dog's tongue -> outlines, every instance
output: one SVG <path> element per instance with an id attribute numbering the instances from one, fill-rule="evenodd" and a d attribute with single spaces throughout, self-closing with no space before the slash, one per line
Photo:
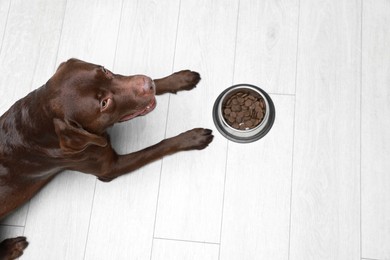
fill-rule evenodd
<path id="1" fill-rule="evenodd" d="M 149 105 L 145 108 L 144 109 L 132 114 L 124 116 L 124 117 L 119 120 L 119 122 L 122 122 L 127 121 L 136 117 L 145 115 L 153 110 L 156 106 L 156 99 L 154 98 Z"/>

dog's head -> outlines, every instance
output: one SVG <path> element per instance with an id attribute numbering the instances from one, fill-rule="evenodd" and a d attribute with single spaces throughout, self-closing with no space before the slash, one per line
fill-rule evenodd
<path id="1" fill-rule="evenodd" d="M 102 146 L 107 145 L 99 137 L 104 133 L 107 128 L 118 122 L 126 121 L 138 116 L 144 115 L 153 110 L 156 105 L 155 94 L 155 86 L 153 81 L 148 77 L 143 75 L 125 76 L 115 74 L 102 66 L 89 63 L 75 59 L 71 59 L 59 65 L 56 72 L 46 85 L 52 97 L 48 100 L 50 103 L 50 107 L 54 112 L 56 116 L 54 123 L 57 133 L 62 141 L 61 148 L 68 146 L 74 150 L 83 150 L 90 144 L 94 144 Z"/>

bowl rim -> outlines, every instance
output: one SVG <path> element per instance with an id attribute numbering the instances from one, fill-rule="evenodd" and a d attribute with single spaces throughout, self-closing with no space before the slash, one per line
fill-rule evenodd
<path id="1" fill-rule="evenodd" d="M 233 85 L 227 88 L 221 93 L 219 95 L 215 101 L 213 108 L 212 114 L 214 123 L 217 129 L 223 136 L 229 140 L 239 143 L 250 143 L 258 140 L 262 138 L 269 132 L 273 125 L 275 118 L 276 114 L 274 104 L 272 100 L 268 94 L 263 90 L 257 86 L 250 84 L 242 83 Z M 221 119 L 219 113 L 220 108 L 222 105 L 223 98 L 231 91 L 237 88 L 248 88 L 256 91 L 262 94 L 265 99 L 266 105 L 268 102 L 268 106 L 265 107 L 268 109 L 269 113 L 266 123 L 262 129 L 257 133 L 251 136 L 238 136 L 226 130 L 225 127 L 226 123 L 224 124 Z M 230 129 L 238 133 L 246 133 L 255 132 L 258 128 L 264 122 L 265 118 L 264 118 L 262 123 L 261 123 L 256 127 L 251 129 L 245 130 L 241 130 L 230 127 Z"/>

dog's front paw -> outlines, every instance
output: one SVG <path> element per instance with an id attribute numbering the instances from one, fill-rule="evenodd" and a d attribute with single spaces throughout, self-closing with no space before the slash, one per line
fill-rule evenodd
<path id="1" fill-rule="evenodd" d="M 27 243 L 26 237 L 17 237 L 15 238 L 7 239 L 1 242 L 0 245 L 0 258 L 2 259 L 9 260 L 16 259 L 22 255 L 23 255 L 23 251 L 28 245 L 28 241 Z"/>
<path id="2" fill-rule="evenodd" d="M 208 129 L 199 128 L 195 128 L 195 129 L 190 130 L 181 134 L 177 136 L 179 138 L 180 150 L 200 150 L 206 148 L 212 141 L 214 136 L 212 134 L 212 130 Z"/>
<path id="3" fill-rule="evenodd" d="M 200 74 L 196 72 L 188 70 L 184 70 L 175 73 L 172 75 L 174 84 L 173 83 L 172 93 L 175 93 L 179 91 L 186 90 L 190 90 L 196 87 L 196 86 L 199 82 L 201 79 Z"/>

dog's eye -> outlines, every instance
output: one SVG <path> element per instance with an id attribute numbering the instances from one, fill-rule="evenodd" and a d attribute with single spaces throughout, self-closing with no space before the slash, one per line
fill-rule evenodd
<path id="1" fill-rule="evenodd" d="M 104 99 L 100 101 L 100 105 L 101 111 L 105 110 L 109 105 L 111 101 L 111 99 L 107 98 L 109 99 Z"/>

